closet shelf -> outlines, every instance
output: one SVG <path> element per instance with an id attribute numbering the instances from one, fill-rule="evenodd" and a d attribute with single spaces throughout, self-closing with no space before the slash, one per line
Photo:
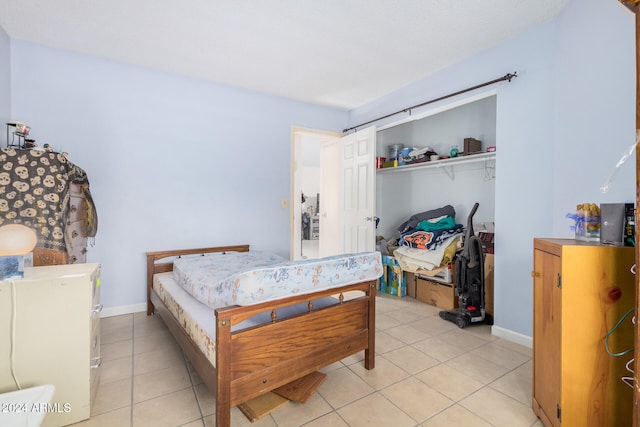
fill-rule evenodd
<path id="1" fill-rule="evenodd" d="M 496 154 L 495 152 L 491 152 L 487 153 L 484 153 L 458 157 L 420 163 L 411 164 L 395 167 L 377 169 L 376 174 L 384 174 L 431 168 L 443 168 L 450 178 L 454 180 L 453 173 L 453 166 L 484 161 L 495 160 Z"/>

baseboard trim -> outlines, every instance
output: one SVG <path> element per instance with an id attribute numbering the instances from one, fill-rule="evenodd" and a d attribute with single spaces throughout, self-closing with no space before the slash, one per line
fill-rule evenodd
<path id="1" fill-rule="evenodd" d="M 525 346 L 529 348 L 533 348 L 532 337 L 521 334 L 508 329 L 493 325 L 491 329 L 492 336 L 493 335 L 521 345 Z"/>
<path id="2" fill-rule="evenodd" d="M 101 313 L 101 317 L 110 317 L 115 316 L 135 313 L 140 312 L 146 312 L 147 308 L 147 303 L 142 303 L 140 304 L 135 304 L 123 306 L 104 308 Z"/>

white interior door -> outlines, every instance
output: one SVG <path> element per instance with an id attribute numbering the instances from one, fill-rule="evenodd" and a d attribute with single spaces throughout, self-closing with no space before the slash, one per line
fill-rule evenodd
<path id="1" fill-rule="evenodd" d="M 371 127 L 347 136 L 342 139 L 343 210 L 343 220 L 344 252 L 349 253 L 375 250 L 375 166 L 376 132 L 375 127 Z"/>
<path id="2" fill-rule="evenodd" d="M 294 260 L 319 257 L 319 240 L 303 240 L 302 220 L 303 206 L 306 213 L 311 205 L 311 199 L 315 199 L 316 195 L 320 194 L 319 200 L 323 198 L 320 192 L 320 169 L 321 145 L 328 141 L 341 139 L 343 134 L 297 127 L 293 127 L 291 138 L 291 170 L 290 215 L 290 231 L 291 235 L 290 248 L 290 257 Z M 306 196 L 307 206 L 303 205 L 301 198 L 302 193 Z"/>
<path id="3" fill-rule="evenodd" d="M 337 141 L 326 142 L 321 148 L 321 190 L 322 198 L 320 204 L 320 238 L 319 253 L 321 257 L 339 254 L 375 250 L 375 167 L 376 131 L 374 126 L 346 136 Z"/>

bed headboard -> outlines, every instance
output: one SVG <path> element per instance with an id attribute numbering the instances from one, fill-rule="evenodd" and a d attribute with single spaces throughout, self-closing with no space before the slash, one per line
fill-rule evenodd
<path id="1" fill-rule="evenodd" d="M 180 257 L 184 255 L 190 255 L 220 252 L 244 252 L 249 251 L 251 245 L 237 245 L 233 246 L 225 246 L 204 248 L 186 249 L 170 250 L 150 252 L 146 252 L 147 262 L 147 315 L 154 314 L 154 307 L 150 300 L 154 274 L 172 271 L 173 267 L 173 260 L 166 262 L 157 262 L 167 258 L 171 258 Z"/>

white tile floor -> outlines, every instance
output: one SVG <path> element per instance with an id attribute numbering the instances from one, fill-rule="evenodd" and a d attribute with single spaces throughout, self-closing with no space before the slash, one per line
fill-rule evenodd
<path id="1" fill-rule="evenodd" d="M 232 410 L 232 425 L 261 427 L 326 426 L 470 426 L 543 426 L 531 410 L 531 380 L 532 372 L 531 349 L 491 336 L 489 325 L 474 325 L 461 329 L 439 318 L 437 308 L 407 297 L 400 299 L 380 294 L 377 301 L 376 368 L 370 371 L 364 370 L 361 353 L 324 368 L 327 378 L 305 405 L 291 402 L 252 424 L 237 407 Z M 159 317 L 147 317 L 144 312 L 102 319 L 102 351 L 104 359 L 101 381 L 91 419 L 76 426 L 180 426 L 193 427 L 214 426 L 215 400 L 192 370 Z"/>

